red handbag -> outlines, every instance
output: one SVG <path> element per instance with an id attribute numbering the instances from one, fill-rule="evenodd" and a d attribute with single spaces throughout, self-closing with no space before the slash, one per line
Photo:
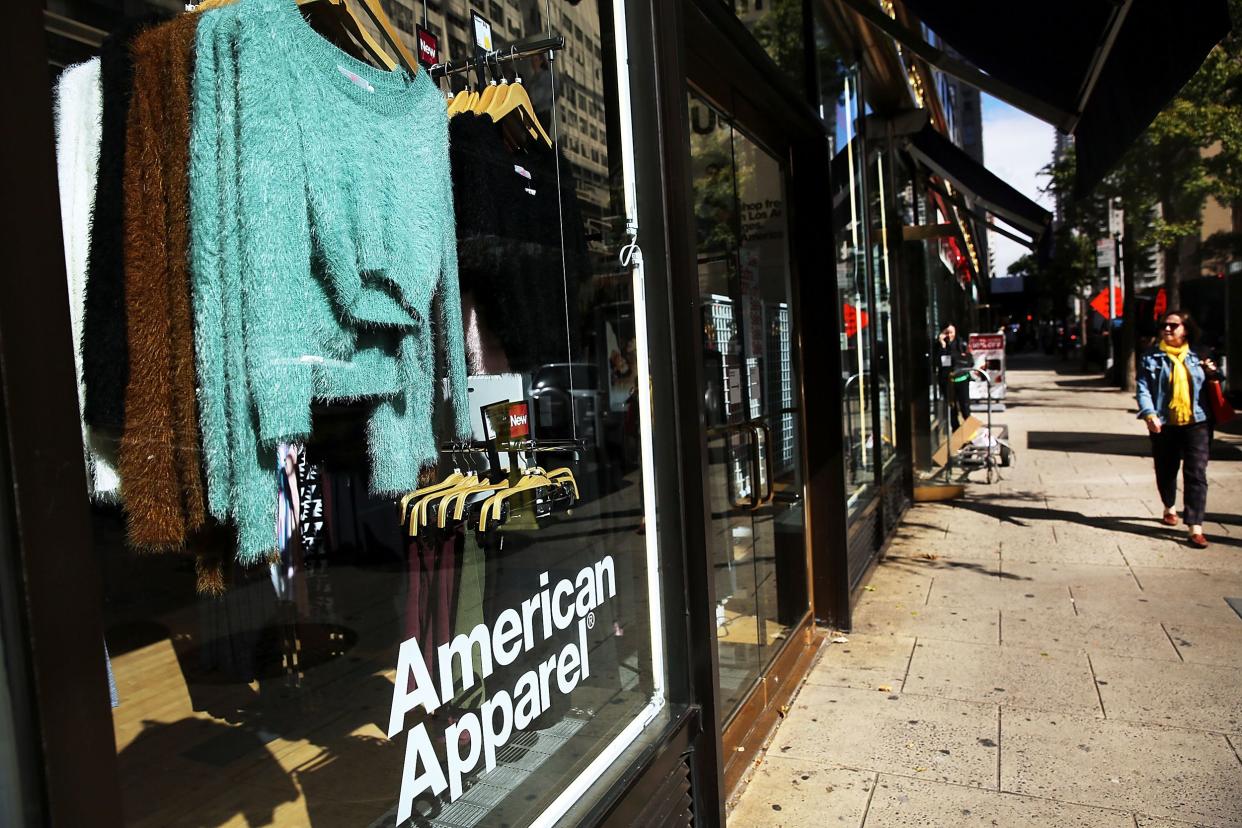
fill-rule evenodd
<path id="1" fill-rule="evenodd" d="M 1209 380 L 1207 390 L 1207 395 L 1212 417 L 1216 425 L 1223 425 L 1228 423 L 1236 417 L 1236 412 L 1224 395 L 1220 380 Z"/>

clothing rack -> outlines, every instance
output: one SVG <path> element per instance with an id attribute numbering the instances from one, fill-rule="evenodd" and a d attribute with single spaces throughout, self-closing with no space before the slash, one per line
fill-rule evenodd
<path id="1" fill-rule="evenodd" d="M 507 444 L 512 450 L 537 452 L 544 451 L 586 451 L 585 439 L 535 440 L 515 441 Z M 440 445 L 440 450 L 442 454 L 463 453 L 487 453 L 493 446 L 493 441 L 459 441 L 457 442 L 445 442 Z"/>
<path id="2" fill-rule="evenodd" d="M 535 56 L 542 53 L 559 51 L 565 48 L 565 38 L 560 35 L 549 35 L 540 37 L 520 40 L 508 46 L 486 52 L 482 57 L 475 57 L 435 64 L 430 68 L 431 78 L 438 78 L 465 72 L 481 67 L 487 67 Z"/>

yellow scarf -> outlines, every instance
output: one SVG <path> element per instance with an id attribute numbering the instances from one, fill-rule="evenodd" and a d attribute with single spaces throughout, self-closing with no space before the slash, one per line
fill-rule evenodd
<path id="1" fill-rule="evenodd" d="M 1186 343 L 1176 348 L 1161 342 L 1159 346 L 1161 351 L 1168 356 L 1172 364 L 1171 383 L 1172 394 L 1168 406 L 1171 425 L 1188 425 L 1193 419 L 1189 372 L 1185 365 L 1185 359 L 1190 349 Z"/>

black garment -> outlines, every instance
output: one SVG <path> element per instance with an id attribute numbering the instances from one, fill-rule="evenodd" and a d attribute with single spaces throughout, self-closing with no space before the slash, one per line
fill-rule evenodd
<path id="1" fill-rule="evenodd" d="M 1203 524 L 1208 486 L 1206 471 L 1213 428 L 1207 421 L 1184 426 L 1164 425 L 1159 433 L 1150 435 L 1158 490 L 1165 508 L 1173 508 L 1176 502 L 1177 474 L 1180 465 L 1183 477 L 1184 522 L 1188 525 Z"/>
<path id="2" fill-rule="evenodd" d="M 102 42 L 100 56 L 102 102 L 101 139 L 88 256 L 83 318 L 83 377 L 85 388 L 84 417 L 95 428 L 119 435 L 124 423 L 124 398 L 128 377 L 128 354 L 124 276 L 124 215 L 123 192 L 127 120 L 133 85 L 133 64 L 129 46 L 134 37 L 144 29 L 160 22 L 161 18 L 151 17 L 126 21 Z"/>
<path id="3" fill-rule="evenodd" d="M 489 116 L 464 113 L 450 119 L 450 151 L 458 241 L 461 290 L 472 297 L 482 325 L 498 340 L 513 371 L 528 371 L 547 363 L 572 361 L 575 348 L 578 296 L 591 274 L 583 222 L 577 200 L 576 183 L 570 164 L 554 150 L 535 143 L 514 152 L 507 149 L 502 129 Z"/>
<path id="4" fill-rule="evenodd" d="M 961 423 L 971 416 L 970 382 L 966 380 L 955 382 L 950 379 L 947 383 L 946 397 L 950 414 L 951 427 L 955 432 Z"/>

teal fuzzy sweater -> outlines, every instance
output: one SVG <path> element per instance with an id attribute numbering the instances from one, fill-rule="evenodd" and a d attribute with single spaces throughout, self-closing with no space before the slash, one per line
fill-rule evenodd
<path id="1" fill-rule="evenodd" d="M 275 443 L 303 439 L 311 432 L 311 402 L 374 401 L 368 432 L 374 494 L 391 494 L 415 488 L 419 471 L 438 457 L 433 412 L 445 386 L 456 438 L 470 434 L 445 104 L 427 73 L 383 72 L 351 57 L 310 29 L 292 0 L 244 0 L 205 14 L 198 27 L 190 160 L 191 264 L 200 406 L 209 508 L 216 517 L 237 522 L 240 560 L 258 561 L 275 546 Z"/>

